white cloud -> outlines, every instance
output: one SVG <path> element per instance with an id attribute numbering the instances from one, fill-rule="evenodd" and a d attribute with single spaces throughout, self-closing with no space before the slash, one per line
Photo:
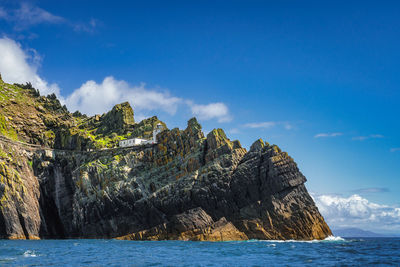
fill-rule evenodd
<path id="1" fill-rule="evenodd" d="M 87 22 L 74 22 L 70 21 L 65 18 L 53 14 L 41 8 L 36 6 L 31 3 L 26 2 L 22 2 L 19 7 L 20 8 L 6 10 L 0 6 L 0 18 L 9 22 L 13 25 L 14 30 L 19 31 L 26 30 L 33 26 L 41 24 L 62 24 L 71 27 L 74 31 L 78 32 L 82 32 L 93 33 L 95 29 L 99 24 L 99 20 L 92 18 Z"/>
<path id="2" fill-rule="evenodd" d="M 11 10 L 7 12 L 6 10 L 0 8 L 0 18 L 4 19 L 7 21 L 14 23 L 16 30 L 21 30 L 37 24 L 48 23 L 54 24 L 58 23 L 62 23 L 66 21 L 65 19 L 59 16 L 54 15 L 47 11 L 31 4 L 32 3 L 23 2 L 18 9 Z"/>
<path id="3" fill-rule="evenodd" d="M 36 7 L 26 2 L 21 4 L 20 8 L 16 10 L 15 14 L 16 18 L 15 19 L 27 24 L 52 23 L 59 23 L 65 21 L 62 17 L 54 15 L 49 12 L 38 7 Z"/>
<path id="4" fill-rule="evenodd" d="M 355 194 L 347 198 L 331 195 L 323 195 L 313 196 L 314 199 L 321 213 L 332 228 L 349 227 L 355 227 L 367 230 L 389 232 L 396 232 L 400 231 L 400 208 L 373 203 L 362 197 L 356 194 Z"/>
<path id="5" fill-rule="evenodd" d="M 94 81 L 88 81 L 66 98 L 66 103 L 68 108 L 73 111 L 78 110 L 89 115 L 100 114 L 110 109 L 116 104 L 121 102 L 128 101 L 133 105 L 135 112 L 139 112 L 157 110 L 162 110 L 172 115 L 176 113 L 178 105 L 182 101 L 180 98 L 172 96 L 167 92 L 161 92 L 145 88 L 145 84 L 141 84 L 138 86 L 131 86 L 125 81 L 115 79 L 111 76 L 104 78 L 101 84 Z"/>
<path id="6" fill-rule="evenodd" d="M 244 124 L 243 127 L 247 128 L 258 129 L 262 128 L 266 129 L 274 127 L 279 125 L 283 126 L 286 130 L 290 130 L 293 129 L 293 125 L 292 124 L 288 122 L 272 121 L 267 121 L 263 122 L 256 122 Z"/>
<path id="7" fill-rule="evenodd" d="M 23 50 L 19 44 L 8 38 L 0 38 L 0 72 L 4 81 L 10 83 L 22 83 L 31 82 L 34 87 L 39 89 L 42 94 L 47 95 L 45 94 L 56 93 L 59 97 L 59 88 L 57 84 L 50 84 L 38 75 L 37 71 L 41 60 L 39 56 L 34 49 L 27 50 Z"/>
<path id="8" fill-rule="evenodd" d="M 91 18 L 88 23 L 73 23 L 72 26 L 74 30 L 74 31 L 78 32 L 82 32 L 93 33 L 98 25 L 99 25 L 99 21 L 97 19 Z"/>
<path id="9" fill-rule="evenodd" d="M 249 128 L 270 128 L 276 126 L 277 123 L 272 121 L 268 121 L 270 122 L 262 122 L 248 123 L 244 125 L 244 127 Z"/>
<path id="10" fill-rule="evenodd" d="M 223 103 L 212 103 L 204 105 L 198 105 L 192 101 L 188 101 L 172 95 L 168 92 L 157 89 L 152 89 L 146 88 L 144 83 L 136 86 L 129 85 L 126 81 L 118 80 L 111 76 L 106 77 L 101 83 L 91 80 L 87 81 L 65 98 L 60 95 L 60 89 L 57 84 L 49 84 L 46 80 L 39 76 L 37 71 L 40 66 L 41 58 L 34 49 L 26 50 L 22 49 L 20 44 L 11 39 L 5 37 L 0 39 L 0 72 L 4 81 L 10 83 L 22 83 L 31 82 L 33 86 L 38 89 L 43 96 L 51 93 L 55 93 L 63 104 L 65 103 L 70 111 L 78 110 L 89 115 L 101 114 L 111 109 L 114 105 L 125 101 L 129 101 L 135 110 L 135 114 L 136 118 L 143 119 L 148 111 L 160 110 L 172 115 L 176 113 L 180 105 L 186 103 L 190 107 L 193 114 L 204 120 L 215 119 L 222 123 L 231 120 L 228 107 Z"/>
<path id="11" fill-rule="evenodd" d="M 217 119 L 218 122 L 228 122 L 232 120 L 232 116 L 230 115 L 228 107 L 224 103 L 220 102 L 207 104 L 206 105 L 196 104 L 191 101 L 186 101 L 186 102 L 189 106 L 191 108 L 192 114 L 198 118 L 198 119 L 203 120 Z"/>
<path id="12" fill-rule="evenodd" d="M 364 136 L 357 136 L 352 138 L 352 140 L 361 141 L 363 141 L 369 139 L 375 139 L 384 138 L 384 136 L 380 134 L 370 134 L 372 135 Z"/>
<path id="13" fill-rule="evenodd" d="M 335 137 L 343 135 L 343 133 L 337 132 L 333 133 L 320 133 L 315 135 L 314 138 L 332 137 Z"/>

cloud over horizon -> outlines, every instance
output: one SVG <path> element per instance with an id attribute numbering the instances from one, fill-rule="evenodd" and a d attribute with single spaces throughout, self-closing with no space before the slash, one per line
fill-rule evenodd
<path id="1" fill-rule="evenodd" d="M 348 197 L 344 197 L 332 195 L 313 195 L 314 200 L 318 206 L 319 210 L 326 220 L 329 226 L 337 228 L 354 227 L 360 228 L 366 230 L 381 232 L 389 232 L 394 233 L 400 231 L 400 208 L 391 206 L 377 204 L 369 201 L 357 194 L 355 194 Z"/>

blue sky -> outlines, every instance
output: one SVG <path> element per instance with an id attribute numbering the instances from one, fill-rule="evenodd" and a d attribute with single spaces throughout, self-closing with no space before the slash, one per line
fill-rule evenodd
<path id="1" fill-rule="evenodd" d="M 30 79 L 43 93 L 56 92 L 72 111 L 78 108 L 90 114 L 105 112 L 116 103 L 128 100 L 134 106 L 137 119 L 157 115 L 171 127 L 184 128 L 188 119 L 196 115 L 206 131 L 219 127 L 223 128 L 231 139 L 239 139 L 247 148 L 257 137 L 276 144 L 292 156 L 308 179 L 307 187 L 321 207 L 328 213 L 341 208 L 345 222 L 334 222 L 339 226 L 351 225 L 356 222 L 365 228 L 390 232 L 400 231 L 400 134 L 400 89 L 399 61 L 400 57 L 400 4 L 348 1 L 193 1 L 115 1 L 111 4 L 107 1 L 18 1 L 0 1 L 0 70 L 4 80 L 11 82 L 24 82 Z M 354 207 L 366 211 L 361 214 L 350 213 Z M 383 221 L 390 221 L 390 225 L 380 226 Z"/>

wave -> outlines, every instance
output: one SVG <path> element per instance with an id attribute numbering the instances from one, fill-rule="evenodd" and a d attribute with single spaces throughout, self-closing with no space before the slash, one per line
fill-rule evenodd
<path id="1" fill-rule="evenodd" d="M 339 236 L 329 236 L 322 240 L 291 240 L 293 239 L 287 240 L 262 240 L 252 239 L 244 242 L 262 242 L 281 243 L 288 243 L 292 242 L 299 243 L 311 243 L 330 242 L 343 242 L 347 241 L 343 238 Z"/>
<path id="2" fill-rule="evenodd" d="M 28 250 L 24 252 L 23 255 L 25 257 L 37 257 L 37 256 L 34 251 Z"/>
<path id="3" fill-rule="evenodd" d="M 343 242 L 341 241 L 346 241 L 345 239 L 339 236 L 335 236 L 331 235 L 332 236 L 329 236 L 323 240 L 321 241 L 332 241 L 336 242 L 339 241 Z"/>

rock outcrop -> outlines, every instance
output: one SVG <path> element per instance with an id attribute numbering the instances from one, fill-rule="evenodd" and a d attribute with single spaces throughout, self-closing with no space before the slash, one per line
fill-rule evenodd
<path id="1" fill-rule="evenodd" d="M 114 132 L 121 134 L 123 134 L 130 130 L 132 130 L 134 125 L 134 114 L 133 110 L 128 102 L 124 102 L 113 107 L 111 111 L 104 115 L 99 127 L 96 131 L 97 134 L 110 134 Z"/>
<path id="2" fill-rule="evenodd" d="M 30 86 L 12 85 L 0 83 L 0 131 L 0 238 L 115 238 L 131 240 L 208 240 L 212 241 L 258 239 L 322 239 L 332 234 L 307 191 L 304 184 L 306 180 L 291 157 L 275 145 L 271 145 L 259 139 L 247 150 L 237 141 L 231 141 L 221 129 L 216 129 L 204 136 L 200 125 L 195 118 L 189 120 L 185 130 L 169 129 L 154 116 L 135 124 L 132 109 L 127 102 L 116 106 L 111 111 L 101 116 L 88 117 L 77 112 L 71 114 L 52 97 L 40 97 Z M 150 138 L 153 129 L 160 122 L 165 130 L 157 135 L 158 144 L 123 148 L 114 148 L 119 140 L 132 137 Z M 24 110 L 29 110 L 31 114 L 24 119 Z"/>
<path id="3" fill-rule="evenodd" d="M 170 240 L 203 241 L 225 241 L 244 240 L 248 239 L 246 235 L 238 230 L 231 222 L 229 222 L 223 217 L 216 222 L 201 208 L 196 208 L 187 211 L 181 214 L 175 215 L 171 218 L 170 222 L 161 224 L 150 229 L 119 237 L 116 239 L 125 240 Z"/>
<path id="4" fill-rule="evenodd" d="M 33 154 L 20 148 L 19 145 L 13 145 L 0 142 L 0 233 L 0 238 L 17 239 L 39 239 L 42 222 L 40 214 L 40 207 L 39 203 L 40 195 L 39 181 L 35 176 L 31 167 L 32 159 Z"/>

